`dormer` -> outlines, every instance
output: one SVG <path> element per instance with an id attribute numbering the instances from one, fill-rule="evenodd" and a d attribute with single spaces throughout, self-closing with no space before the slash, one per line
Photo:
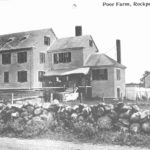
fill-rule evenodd
<path id="1" fill-rule="evenodd" d="M 14 37 L 9 38 L 6 42 L 7 43 L 12 42 L 14 39 Z"/>

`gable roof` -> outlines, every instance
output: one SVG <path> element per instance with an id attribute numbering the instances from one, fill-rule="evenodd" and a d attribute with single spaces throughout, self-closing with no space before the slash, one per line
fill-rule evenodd
<path id="1" fill-rule="evenodd" d="M 93 40 L 91 35 L 86 35 L 82 36 L 78 36 L 63 38 L 57 39 L 50 48 L 49 52 L 58 50 L 62 49 L 60 50 L 66 49 L 81 48 L 87 47 L 87 43 L 88 45 L 89 43 L 88 44 L 89 40 L 92 40 L 95 46 L 96 46 Z"/>
<path id="2" fill-rule="evenodd" d="M 127 68 L 123 65 L 119 63 L 115 60 L 104 54 L 96 53 L 95 54 L 91 54 L 88 58 L 87 61 L 86 61 L 84 66 L 112 66 L 122 68 L 126 69 L 124 68 Z"/>
<path id="3" fill-rule="evenodd" d="M 43 29 L 30 31 L 15 33 L 10 34 L 0 35 L 0 51 L 2 51 L 14 49 L 29 48 L 29 47 L 31 48 L 35 46 L 39 41 L 41 37 L 42 36 L 46 35 L 50 31 L 55 35 L 52 29 L 50 28 L 48 29 Z"/>

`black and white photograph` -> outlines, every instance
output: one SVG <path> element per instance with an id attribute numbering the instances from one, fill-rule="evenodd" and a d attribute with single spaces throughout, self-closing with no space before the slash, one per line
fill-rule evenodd
<path id="1" fill-rule="evenodd" d="M 101 150 L 150 150 L 150 46 L 150 2 L 147 0 L 125 0 L 127 1 L 115 0 L 0 0 L 0 150 Z"/>

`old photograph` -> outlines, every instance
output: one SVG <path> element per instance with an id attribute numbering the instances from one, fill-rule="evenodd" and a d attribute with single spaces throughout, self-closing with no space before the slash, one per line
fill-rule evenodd
<path id="1" fill-rule="evenodd" d="M 149 60 L 150 48 L 150 23 L 149 19 L 150 9 L 150 2 L 145 0 L 130 1 L 88 0 L 0 0 L 0 16 L 1 20 L 0 25 L 0 150 L 95 150 L 148 150 L 150 146 L 150 64 Z"/>

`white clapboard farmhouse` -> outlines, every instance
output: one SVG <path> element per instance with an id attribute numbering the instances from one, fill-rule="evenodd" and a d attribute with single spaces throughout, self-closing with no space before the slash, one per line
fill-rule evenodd
<path id="1" fill-rule="evenodd" d="M 0 38 L 0 89 L 26 89 L 41 88 L 42 86 L 41 77 L 47 68 L 48 67 L 46 62 L 48 61 L 46 57 L 47 53 L 47 52 L 50 47 L 56 40 L 57 39 L 52 29 L 42 29 L 44 30 L 39 30 L 24 32 L 5 35 L 1 35 Z"/>
<path id="2" fill-rule="evenodd" d="M 5 35 L 0 35 L 0 90 L 17 89 L 40 89 L 44 87 L 64 87 L 65 89 L 74 88 L 78 87 L 85 97 L 96 97 L 117 98 L 125 96 L 125 66 L 121 64 L 120 47 L 120 40 L 117 40 L 117 61 L 104 54 L 100 53 L 91 35 L 82 35 L 82 26 L 76 26 L 75 31 L 75 37 L 60 38 L 60 39 L 56 37 L 52 29 L 47 29 L 31 31 L 24 32 Z"/>

